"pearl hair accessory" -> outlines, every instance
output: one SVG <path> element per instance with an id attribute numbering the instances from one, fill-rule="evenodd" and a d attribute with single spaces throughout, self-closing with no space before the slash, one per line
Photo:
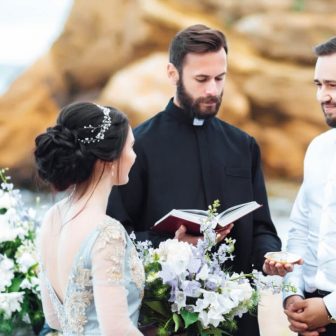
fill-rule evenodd
<path id="1" fill-rule="evenodd" d="M 104 115 L 101 125 L 96 126 L 92 126 L 90 123 L 89 125 L 82 127 L 85 129 L 91 130 L 91 133 L 93 133 L 97 130 L 100 129 L 98 133 L 93 137 L 86 137 L 82 139 L 77 139 L 82 143 L 87 144 L 99 142 L 105 138 L 105 132 L 110 128 L 111 124 L 110 109 L 106 107 L 96 104 L 96 106 L 100 108 L 102 111 Z"/>

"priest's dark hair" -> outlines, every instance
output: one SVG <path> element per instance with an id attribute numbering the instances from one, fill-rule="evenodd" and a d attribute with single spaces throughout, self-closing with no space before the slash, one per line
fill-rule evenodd
<path id="1" fill-rule="evenodd" d="M 223 47 L 227 54 L 228 50 L 227 43 L 225 35 L 221 31 L 213 29 L 201 24 L 197 24 L 189 27 L 177 33 L 171 42 L 169 49 L 169 60 L 177 69 L 180 73 L 182 71 L 184 59 L 188 53 L 194 53 L 201 54 L 209 52 L 214 52 L 218 51 Z"/>
<path id="2" fill-rule="evenodd" d="M 36 147 L 34 152 L 38 175 L 43 180 L 49 184 L 57 191 L 62 191 L 66 190 L 71 186 L 88 183 L 92 175 L 95 163 L 98 159 L 107 162 L 111 162 L 119 159 L 125 144 L 129 129 L 129 123 L 125 114 L 112 107 L 104 107 L 88 102 L 78 102 L 66 106 L 62 108 L 56 122 L 55 126 L 47 128 L 46 132 L 41 134 L 36 137 L 35 142 Z"/>
<path id="3" fill-rule="evenodd" d="M 315 45 L 314 51 L 317 57 L 318 56 L 324 56 L 331 55 L 335 53 L 336 53 L 336 35 L 328 40 L 316 46 Z"/>

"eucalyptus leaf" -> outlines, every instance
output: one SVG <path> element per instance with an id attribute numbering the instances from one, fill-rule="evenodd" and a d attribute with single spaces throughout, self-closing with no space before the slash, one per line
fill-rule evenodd
<path id="1" fill-rule="evenodd" d="M 185 326 L 185 328 L 187 328 L 191 325 L 198 321 L 198 313 L 192 312 L 190 312 L 184 309 L 181 309 L 181 312 L 180 312 L 184 322 Z"/>
<path id="2" fill-rule="evenodd" d="M 145 304 L 150 308 L 156 312 L 164 316 L 165 317 L 169 317 L 169 313 L 165 308 L 162 302 L 160 301 L 147 301 L 143 303 Z"/>
<path id="3" fill-rule="evenodd" d="M 182 323 L 182 321 L 178 314 L 174 313 L 173 316 L 173 320 L 175 324 L 174 332 L 175 331 L 176 333 L 179 329 Z"/>

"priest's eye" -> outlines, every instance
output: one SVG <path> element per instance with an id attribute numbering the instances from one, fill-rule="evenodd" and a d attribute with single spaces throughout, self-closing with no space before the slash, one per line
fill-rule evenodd
<path id="1" fill-rule="evenodd" d="M 205 78 L 196 78 L 196 81 L 200 83 L 203 83 L 207 81 L 207 79 Z"/>

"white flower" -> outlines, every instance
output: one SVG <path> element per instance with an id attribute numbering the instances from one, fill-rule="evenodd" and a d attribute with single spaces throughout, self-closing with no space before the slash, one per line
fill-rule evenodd
<path id="1" fill-rule="evenodd" d="M 219 294 L 214 292 L 204 291 L 204 297 L 203 302 L 197 302 L 198 306 L 196 307 L 195 311 L 199 311 L 199 318 L 202 324 L 206 329 L 210 325 L 217 327 L 224 319 L 224 314 L 230 312 L 233 307 L 233 303 L 228 300 L 225 305 L 223 300 L 220 299 L 224 297 Z M 203 305 L 203 307 L 200 311 L 200 309 Z"/>
<path id="2" fill-rule="evenodd" d="M 6 319 L 10 319 L 12 315 L 13 312 L 22 310 L 21 309 L 21 304 L 23 301 L 24 292 L 14 292 L 10 293 L 0 293 L 0 311 L 4 311 L 4 318 Z"/>
<path id="3" fill-rule="evenodd" d="M 13 189 L 13 184 L 7 183 L 8 178 L 5 174 L 5 170 L 0 170 L 0 183 L 2 179 L 0 194 L 0 208 L 4 214 L 0 214 L 0 313 L 2 320 L 7 319 L 12 319 L 14 325 L 9 325 L 8 334 L 15 334 L 15 328 L 24 323 L 28 323 L 35 326 L 42 321 L 30 321 L 29 315 L 33 310 L 39 314 L 42 314 L 39 279 L 32 273 L 27 274 L 28 270 L 37 263 L 35 240 L 36 234 L 35 226 L 37 225 L 36 214 L 35 210 L 26 208 L 21 199 L 20 191 Z M 20 292 L 13 292 L 7 293 L 8 289 L 15 290 L 13 284 L 17 285 L 20 284 Z M 21 305 L 27 299 L 33 303 L 33 305 Z M 5 242 L 13 242 L 13 244 L 2 244 Z"/>
<path id="4" fill-rule="evenodd" d="M 186 296 L 184 292 L 180 291 L 176 291 L 176 295 L 175 302 L 174 300 L 175 305 L 173 305 L 176 310 L 175 311 L 179 312 L 182 307 L 183 309 L 186 305 Z"/>
<path id="5" fill-rule="evenodd" d="M 16 205 L 16 201 L 9 192 L 6 192 L 2 190 L 0 190 L 0 209 L 3 208 L 8 209 Z"/>
<path id="6" fill-rule="evenodd" d="M 206 279 L 207 281 L 212 283 L 214 284 L 216 288 L 220 286 L 222 282 L 222 280 L 223 280 L 221 276 L 216 274 L 209 274 L 207 278 Z"/>
<path id="7" fill-rule="evenodd" d="M 0 275 L 1 273 L 0 280 L 0 292 L 4 291 L 6 287 L 10 285 L 12 280 L 14 277 L 14 265 L 13 261 L 5 256 L 0 255 Z"/>
<path id="8" fill-rule="evenodd" d="M 29 270 L 30 267 L 37 263 L 36 259 L 31 253 L 27 252 L 23 252 L 23 253 L 18 255 L 16 258 L 16 260 L 18 264 L 20 272 L 25 273 Z"/>
<path id="9" fill-rule="evenodd" d="M 220 305 L 221 309 L 221 314 L 228 314 L 232 309 L 236 307 L 236 305 L 226 294 L 222 294 L 218 296 L 218 301 Z"/>
<path id="10" fill-rule="evenodd" d="M 6 214 L 0 215 L 0 243 L 2 242 L 15 240 L 18 234 L 18 230 L 12 226 L 11 222 L 10 221 L 10 214 L 7 212 Z"/>
<path id="11" fill-rule="evenodd" d="M 223 321 L 223 317 L 220 309 L 217 308 L 219 308 L 217 304 L 215 307 L 213 307 L 211 306 L 208 312 L 208 320 L 209 324 L 214 325 L 212 326 L 216 327 Z"/>
<path id="12" fill-rule="evenodd" d="M 30 281 L 26 278 L 21 282 L 20 287 L 22 289 L 31 289 L 32 287 L 32 285 Z"/>
<path id="13" fill-rule="evenodd" d="M 202 299 L 197 299 L 196 303 L 194 307 L 194 312 L 201 312 L 206 309 L 208 308 L 209 304 Z"/>
<path id="14" fill-rule="evenodd" d="M 3 190 L 7 190 L 9 191 L 13 190 L 14 186 L 13 183 L 7 183 L 3 182 L 2 184 L 1 182 L 1 187 Z M 10 179 L 10 177 L 7 177 L 7 179 Z"/>
<path id="15" fill-rule="evenodd" d="M 167 264 L 170 269 L 174 271 L 176 275 L 180 276 L 184 272 L 186 271 L 187 267 L 192 256 L 192 245 L 188 244 L 189 243 L 179 241 L 175 239 L 170 239 L 160 243 L 157 252 L 162 262 Z"/>
<path id="16" fill-rule="evenodd" d="M 209 317 L 208 312 L 207 312 L 203 310 L 201 311 L 200 312 L 198 318 L 202 324 L 203 327 L 205 328 L 209 327 Z"/>
<path id="17" fill-rule="evenodd" d="M 204 264 L 201 269 L 199 273 L 197 274 L 196 279 L 197 280 L 201 280 L 205 281 L 208 277 L 209 273 L 209 268 L 207 264 Z"/>
<path id="18" fill-rule="evenodd" d="M 237 305 L 241 302 L 252 299 L 251 298 L 253 293 L 253 290 L 248 280 L 246 279 L 245 279 L 238 281 L 239 280 L 233 281 L 229 280 L 225 283 L 226 289 L 230 295 L 230 297 L 236 304 Z M 232 276 L 231 274 L 231 280 L 233 277 L 233 279 L 237 278 L 238 274 L 233 274 Z"/>

